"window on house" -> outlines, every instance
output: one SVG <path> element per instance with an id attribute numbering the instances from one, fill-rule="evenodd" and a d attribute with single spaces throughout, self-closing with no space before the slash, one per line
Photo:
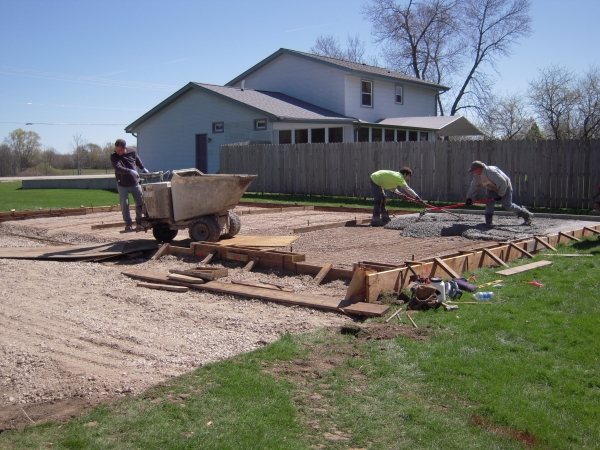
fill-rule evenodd
<path id="1" fill-rule="evenodd" d="M 420 132 L 420 141 L 428 141 L 429 132 Z"/>
<path id="2" fill-rule="evenodd" d="M 325 128 L 320 128 L 318 129 L 311 129 L 311 142 L 314 143 L 324 143 L 325 141 Z"/>
<path id="3" fill-rule="evenodd" d="M 386 129 L 385 132 L 384 136 L 385 142 L 394 142 L 395 140 L 395 134 L 394 130 Z"/>
<path id="4" fill-rule="evenodd" d="M 280 130 L 279 133 L 279 144 L 291 144 L 292 142 L 292 131 L 290 130 Z"/>
<path id="5" fill-rule="evenodd" d="M 216 122 L 212 124 L 212 132 L 215 133 L 223 133 L 224 131 L 224 123 L 222 122 Z"/>
<path id="6" fill-rule="evenodd" d="M 372 136 L 371 141 L 374 142 L 381 142 L 382 140 L 382 135 L 383 130 L 378 128 L 373 128 L 372 131 Z"/>
<path id="7" fill-rule="evenodd" d="M 331 143 L 339 143 L 343 142 L 343 127 L 337 127 L 333 128 L 329 128 L 329 137 L 328 142 Z"/>
<path id="8" fill-rule="evenodd" d="M 395 103 L 398 104 L 402 104 L 403 102 L 403 87 L 401 86 L 395 86 Z"/>
<path id="9" fill-rule="evenodd" d="M 295 143 L 297 144 L 308 143 L 308 129 L 299 129 L 295 130 Z"/>
<path id="10" fill-rule="evenodd" d="M 420 134 L 416 131 L 409 131 L 408 134 L 409 138 L 407 139 L 410 141 L 418 141 L 418 134 Z"/>
<path id="11" fill-rule="evenodd" d="M 398 142 L 402 142 L 407 140 L 407 134 L 406 130 L 397 130 L 397 140 Z"/>
<path id="12" fill-rule="evenodd" d="M 358 130 L 358 142 L 369 142 L 369 130 L 371 129 L 363 127 Z"/>
<path id="13" fill-rule="evenodd" d="M 254 122 L 254 129 L 257 130 L 266 130 L 267 128 L 267 119 L 255 119 Z"/>
<path id="14" fill-rule="evenodd" d="M 361 83 L 362 90 L 361 105 L 364 106 L 371 107 L 373 106 L 372 83 L 373 82 L 369 81 L 362 80 Z"/>

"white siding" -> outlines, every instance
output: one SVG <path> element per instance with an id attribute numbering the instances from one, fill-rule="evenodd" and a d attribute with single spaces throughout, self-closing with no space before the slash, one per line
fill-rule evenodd
<path id="1" fill-rule="evenodd" d="M 360 77 L 353 75 L 346 75 L 346 108 L 343 114 L 347 116 L 354 117 L 370 122 L 375 122 L 385 118 L 402 117 L 423 117 L 436 115 L 436 98 L 437 90 L 422 88 L 398 82 L 389 82 L 367 77 Z M 361 107 L 361 80 L 373 81 L 373 107 Z M 395 85 L 403 85 L 403 104 L 395 104 Z"/>
<path id="2" fill-rule="evenodd" d="M 294 56 L 283 54 L 247 77 L 245 81 L 245 88 L 280 92 L 338 113 L 343 114 L 345 97 L 344 92 L 344 72 L 340 69 Z M 241 88 L 241 82 L 234 85 Z"/>
<path id="3" fill-rule="evenodd" d="M 191 91 L 136 128 L 139 155 L 147 168 L 151 171 L 191 168 L 196 167 L 196 134 L 206 134 L 212 141 L 207 144 L 208 160 L 208 173 L 216 173 L 219 169 L 219 146 L 224 144 L 250 140 L 271 141 L 272 123 L 268 121 L 267 130 L 254 131 L 254 120 L 266 117 L 260 113 L 209 94 L 197 91 Z M 212 133 L 212 122 L 224 122 L 224 133 Z"/>

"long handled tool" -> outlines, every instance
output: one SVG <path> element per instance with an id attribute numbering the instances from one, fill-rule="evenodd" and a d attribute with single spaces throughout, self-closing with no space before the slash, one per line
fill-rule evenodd
<path id="1" fill-rule="evenodd" d="M 437 207 L 430 205 L 424 204 L 429 208 L 425 208 L 420 214 L 419 219 L 426 213 L 428 209 L 432 211 L 437 211 L 435 210 L 442 211 L 448 213 L 449 213 L 446 209 L 458 208 L 467 206 L 467 204 L 465 203 L 462 203 L 458 204 L 450 205 L 442 207 Z M 480 200 L 472 202 L 472 204 L 476 204 L 487 203 L 495 201 L 494 199 L 488 199 L 484 200 Z"/>
<path id="2" fill-rule="evenodd" d="M 430 205 L 422 201 L 423 200 L 419 201 L 409 196 L 403 194 L 399 192 L 395 191 L 394 193 L 400 197 L 414 202 L 425 206 L 431 209 L 439 210 L 448 214 L 452 215 L 456 217 L 460 220 L 461 219 L 460 215 L 447 211 L 443 208 Z M 419 219 L 425 214 L 425 210 L 423 210 L 420 214 Z"/>

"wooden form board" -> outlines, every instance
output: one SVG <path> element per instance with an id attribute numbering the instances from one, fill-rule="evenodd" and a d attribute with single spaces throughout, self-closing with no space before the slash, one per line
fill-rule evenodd
<path id="1" fill-rule="evenodd" d="M 225 246 L 235 246 L 258 247 L 285 247 L 289 246 L 298 239 L 298 236 L 244 236 L 237 235 L 231 238 L 222 239 L 215 244 Z"/>
<path id="2" fill-rule="evenodd" d="M 270 250 L 263 250 L 223 246 L 217 244 L 202 242 L 195 242 L 191 244 L 193 253 L 197 258 L 204 258 L 215 250 L 223 260 L 240 260 L 240 257 L 236 258 L 235 255 L 246 255 L 245 261 L 246 263 L 249 259 L 258 258 L 257 267 L 272 267 L 277 266 L 283 268 L 288 265 L 305 260 L 305 255 L 300 253 L 285 252 Z M 232 258 L 227 257 L 230 253 Z"/>
<path id="3" fill-rule="evenodd" d="M 352 303 L 343 300 L 335 299 L 329 296 L 314 295 L 281 291 L 266 288 L 224 283 L 217 281 L 211 281 L 204 284 L 191 284 L 170 280 L 166 274 L 143 270 L 130 270 L 122 274 L 133 278 L 165 284 L 184 286 L 195 289 L 204 290 L 232 295 L 296 305 L 334 311 L 342 311 L 346 313 L 369 316 L 380 316 L 386 313 L 390 306 L 369 304 L 362 302 Z"/>
<path id="4" fill-rule="evenodd" d="M 362 224 L 370 223 L 371 218 L 366 218 L 362 219 L 359 219 L 341 222 L 336 222 L 317 225 L 298 228 L 293 230 L 294 233 L 302 233 L 321 230 L 329 229 L 333 228 L 354 226 Z"/>
<path id="5" fill-rule="evenodd" d="M 536 236 L 530 239 L 526 239 L 500 244 L 495 244 L 485 248 L 485 253 L 483 248 L 461 252 L 441 258 L 445 264 L 459 274 L 471 271 L 481 267 L 495 266 L 499 264 L 487 252 L 493 252 L 497 258 L 505 262 L 525 256 L 524 249 L 528 254 L 552 247 L 557 244 L 561 236 L 557 233 L 545 236 Z M 407 286 L 410 273 L 407 267 L 397 267 L 382 271 L 366 276 L 366 302 L 372 302 L 376 301 L 382 290 L 391 290 L 398 291 Z M 444 270 L 440 270 L 433 258 L 418 262 L 409 262 L 418 275 L 423 277 L 440 276 L 447 279 L 449 278 Z M 600 224 L 591 228 L 587 227 L 575 230 L 570 235 L 577 238 L 594 235 L 594 230 L 600 229 Z"/>
<path id="6" fill-rule="evenodd" d="M 295 206 L 291 207 L 264 207 L 259 209 L 237 210 L 233 211 L 239 215 L 247 215 L 266 214 L 270 214 L 286 212 L 301 211 L 310 210 L 314 210 L 314 206 Z M 260 203 L 255 204 L 260 206 Z"/>
<path id="7" fill-rule="evenodd" d="M 552 265 L 552 261 L 538 261 L 536 262 L 527 264 L 516 267 L 511 268 L 496 272 L 498 274 L 508 276 L 541 267 L 545 266 Z"/>
<path id="8" fill-rule="evenodd" d="M 112 212 L 121 211 L 120 206 L 117 205 L 113 206 L 109 206 L 74 208 L 66 208 L 42 210 L 28 210 L 20 211 L 0 212 L 0 222 L 33 218 L 42 217 L 68 216 L 81 215 L 104 212 Z M 135 205 L 132 205 L 131 209 L 135 209 Z"/>

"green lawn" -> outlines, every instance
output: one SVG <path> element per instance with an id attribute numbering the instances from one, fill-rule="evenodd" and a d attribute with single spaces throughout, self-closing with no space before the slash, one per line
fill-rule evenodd
<path id="1" fill-rule="evenodd" d="M 27 210 L 69 208 L 76 208 L 82 205 L 86 207 L 97 206 L 107 206 L 119 204 L 119 197 L 117 191 L 103 190 L 75 189 L 28 189 L 22 190 L 20 181 L 12 182 L 0 182 L 0 212 L 10 211 L 12 209 L 18 211 Z"/>
<path id="2" fill-rule="evenodd" d="M 95 408 L 66 424 L 51 423 L 0 434 L 0 449 L 39 448 L 74 449 L 394 449 L 597 449 L 600 438 L 600 307 L 598 302 L 600 285 L 600 240 L 596 236 L 574 244 L 558 246 L 559 252 L 590 254 L 594 257 L 566 258 L 543 253 L 535 258 L 553 260 L 552 265 L 504 278 L 502 287 L 486 289 L 496 292 L 491 304 L 460 305 L 459 311 L 436 310 L 414 314 L 414 320 L 427 335 L 417 340 L 402 336 L 385 340 L 365 339 L 331 329 L 283 338 L 277 342 L 250 353 L 203 367 L 138 396 Z M 475 271 L 478 283 L 500 279 L 496 267 Z M 475 301 L 467 292 L 459 301 Z M 538 281 L 545 286 L 539 287 L 521 282 Z M 525 264 L 532 260 L 517 260 L 511 266 Z M 403 329 L 413 329 L 403 316 Z M 370 323 L 384 323 L 383 319 L 370 319 Z"/>

